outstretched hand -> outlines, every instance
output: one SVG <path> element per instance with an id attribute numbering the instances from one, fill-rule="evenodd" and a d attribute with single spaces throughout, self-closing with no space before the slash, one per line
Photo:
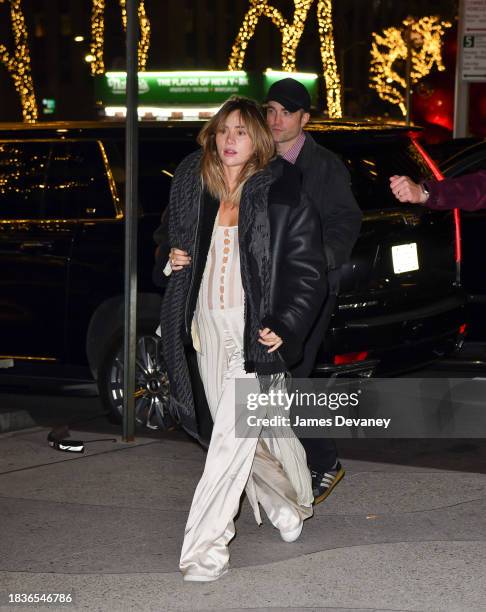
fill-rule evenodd
<path id="1" fill-rule="evenodd" d="M 405 203 L 424 204 L 427 199 L 427 197 L 420 184 L 418 184 L 413 181 L 407 176 L 401 176 L 395 175 L 390 178 L 390 186 L 394 195 L 400 202 Z"/>

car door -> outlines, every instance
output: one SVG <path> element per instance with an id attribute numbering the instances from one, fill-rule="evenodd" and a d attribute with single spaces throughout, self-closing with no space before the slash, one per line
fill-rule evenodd
<path id="1" fill-rule="evenodd" d="M 484 248 L 484 238 L 486 234 L 486 209 L 474 211 L 461 211 L 462 255 L 461 280 L 465 291 L 468 295 L 468 339 L 485 342 L 486 338 L 486 252 Z M 447 168 L 445 172 L 447 177 L 458 177 L 482 170 L 486 170 L 486 148 L 482 146 L 471 152 L 470 157 L 462 159 L 454 165 Z"/>
<path id="2" fill-rule="evenodd" d="M 363 293 L 363 301 L 378 300 L 385 306 L 388 313 L 421 307 L 448 297 L 453 289 L 456 271 L 454 256 L 454 221 L 451 213 L 432 213 L 423 207 L 400 205 L 389 188 L 389 176 L 405 174 L 418 181 L 423 175 L 427 176 L 428 168 L 405 134 L 393 134 L 389 138 L 381 137 L 347 147 L 343 154 L 343 158 L 350 172 L 353 190 L 357 200 L 364 213 L 361 233 L 353 252 L 354 262 L 356 266 L 351 278 L 355 295 Z M 347 280 L 343 279 L 343 291 Z"/>
<path id="3" fill-rule="evenodd" d="M 153 264 L 153 252 L 156 245 L 152 245 L 152 234 L 154 229 L 159 226 L 162 214 L 168 205 L 171 183 L 176 169 L 180 162 L 197 148 L 197 142 L 194 134 L 171 134 L 171 138 L 149 140 L 144 138 L 142 133 L 139 151 L 139 203 L 142 214 L 140 221 L 140 227 L 143 235 L 149 234 L 150 243 L 143 246 L 139 253 L 142 269 L 151 271 Z M 165 258 L 168 253 L 168 236 L 158 233 L 156 239 L 157 245 L 161 247 Z"/>
<path id="4" fill-rule="evenodd" d="M 65 345 L 66 290 L 67 286 L 68 265 L 72 244 L 74 228 L 72 223 L 64 219 L 57 203 L 59 187 L 49 183 L 48 174 L 52 151 L 52 142 L 45 141 L 0 142 L 0 354 L 24 359 L 43 360 L 58 360 L 62 358 Z"/>
<path id="5" fill-rule="evenodd" d="M 59 182 L 66 182 L 66 187 L 63 191 L 65 216 L 77 216 L 78 223 L 69 270 L 69 279 L 67 320 L 68 356 L 70 363 L 84 364 L 86 359 L 86 345 L 87 329 L 93 314 L 102 303 L 113 296 L 123 294 L 123 275 L 124 219 L 112 171 L 107 154 L 106 141 L 85 138 L 75 141 L 60 142 L 56 146 L 51 167 L 52 176 L 55 167 Z"/>

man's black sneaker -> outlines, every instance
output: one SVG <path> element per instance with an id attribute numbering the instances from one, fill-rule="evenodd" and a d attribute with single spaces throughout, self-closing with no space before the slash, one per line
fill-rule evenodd
<path id="1" fill-rule="evenodd" d="M 336 464 L 335 468 L 331 469 L 324 473 L 313 471 L 311 470 L 313 494 L 314 496 L 314 506 L 325 500 L 335 487 L 341 480 L 344 476 L 345 472 L 339 461 Z"/>

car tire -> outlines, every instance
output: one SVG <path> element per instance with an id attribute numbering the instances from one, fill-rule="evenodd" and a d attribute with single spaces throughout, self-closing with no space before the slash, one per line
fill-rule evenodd
<path id="1" fill-rule="evenodd" d="M 150 429 L 169 429 L 173 427 L 174 423 L 168 412 L 169 394 L 169 380 L 164 360 L 161 353 L 161 338 L 155 334 L 151 324 L 143 324 L 138 327 L 135 384 L 135 412 L 137 424 Z M 100 396 L 112 420 L 119 423 L 123 420 L 123 335 L 120 330 L 112 339 L 105 350 L 98 373 L 98 387 Z"/>

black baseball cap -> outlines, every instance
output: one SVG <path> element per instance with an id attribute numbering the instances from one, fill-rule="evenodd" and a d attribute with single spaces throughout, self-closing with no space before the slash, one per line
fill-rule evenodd
<path id="1" fill-rule="evenodd" d="M 310 112 L 311 100 L 307 88 L 300 82 L 290 77 L 279 80 L 272 84 L 268 91 L 265 102 L 275 101 L 282 105 L 287 111 L 292 112 L 302 109 L 306 112 Z"/>

